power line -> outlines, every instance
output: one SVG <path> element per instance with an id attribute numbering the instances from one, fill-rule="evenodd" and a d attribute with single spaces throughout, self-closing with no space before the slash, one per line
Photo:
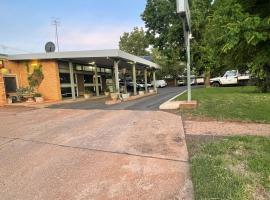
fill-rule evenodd
<path id="1" fill-rule="evenodd" d="M 19 52 L 29 53 L 33 53 L 32 52 L 24 50 L 9 46 L 1 44 L 0 43 L 0 48 L 4 51 L 9 50 L 7 49 Z"/>
<path id="2" fill-rule="evenodd" d="M 55 25 L 55 40 L 58 51 L 59 53 L 59 45 L 58 32 L 58 28 L 60 25 L 60 20 L 57 18 L 53 18 L 52 23 L 51 23 L 54 27 Z"/>

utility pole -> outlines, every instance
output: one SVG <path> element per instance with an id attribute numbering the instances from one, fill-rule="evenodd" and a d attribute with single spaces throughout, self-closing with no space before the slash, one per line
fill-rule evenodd
<path id="1" fill-rule="evenodd" d="M 60 20 L 56 18 L 55 17 L 52 21 L 52 25 L 55 26 L 55 40 L 58 52 L 59 52 L 59 46 L 58 31 L 58 26 L 60 26 Z"/>
<path id="2" fill-rule="evenodd" d="M 190 41 L 192 34 L 191 35 L 190 17 L 190 13 L 188 0 L 176 0 L 177 4 L 177 13 L 179 13 L 182 19 L 183 27 L 185 42 L 187 57 L 187 83 L 188 97 L 187 101 L 190 102 L 191 100 L 191 87 L 190 62 Z"/>

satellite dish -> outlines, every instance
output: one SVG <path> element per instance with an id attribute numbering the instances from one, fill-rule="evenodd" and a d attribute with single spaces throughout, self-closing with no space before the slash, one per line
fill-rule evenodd
<path id="1" fill-rule="evenodd" d="M 46 53 L 55 52 L 55 50 L 56 48 L 54 43 L 52 42 L 47 42 L 45 46 L 45 49 Z"/>

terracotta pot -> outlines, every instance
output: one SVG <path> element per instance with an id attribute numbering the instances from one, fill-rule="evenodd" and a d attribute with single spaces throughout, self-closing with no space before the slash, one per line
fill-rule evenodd
<path id="1" fill-rule="evenodd" d="M 110 93 L 110 96 L 112 100 L 117 100 L 118 98 L 118 93 Z"/>
<path id="2" fill-rule="evenodd" d="M 25 102 L 29 103 L 33 103 L 34 101 L 33 97 L 27 97 L 27 101 Z"/>
<path id="3" fill-rule="evenodd" d="M 42 97 L 35 97 L 35 101 L 38 103 L 40 103 L 44 102 L 44 98 Z"/>
<path id="4" fill-rule="evenodd" d="M 105 96 L 107 96 L 107 98 L 110 94 L 110 92 L 104 92 Z"/>
<path id="5" fill-rule="evenodd" d="M 130 96 L 130 94 L 128 93 L 126 94 L 121 94 L 122 98 L 125 100 L 129 98 Z"/>
<path id="6" fill-rule="evenodd" d="M 8 104 L 12 104 L 13 102 L 12 103 L 12 98 L 8 98 L 7 101 Z"/>
<path id="7" fill-rule="evenodd" d="M 138 95 L 139 94 L 140 95 L 144 95 L 146 93 L 143 91 L 139 91 Z"/>
<path id="8" fill-rule="evenodd" d="M 90 99 L 91 95 L 89 94 L 84 94 L 84 98 L 86 99 Z"/>

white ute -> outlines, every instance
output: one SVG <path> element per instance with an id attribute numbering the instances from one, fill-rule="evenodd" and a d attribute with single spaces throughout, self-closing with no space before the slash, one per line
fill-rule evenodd
<path id="1" fill-rule="evenodd" d="M 210 79 L 210 82 L 211 86 L 216 87 L 230 85 L 246 85 L 250 79 L 250 75 L 248 73 L 242 74 L 239 73 L 238 70 L 229 70 L 231 71 L 226 71 L 226 72 L 223 77 L 217 77 Z"/>

